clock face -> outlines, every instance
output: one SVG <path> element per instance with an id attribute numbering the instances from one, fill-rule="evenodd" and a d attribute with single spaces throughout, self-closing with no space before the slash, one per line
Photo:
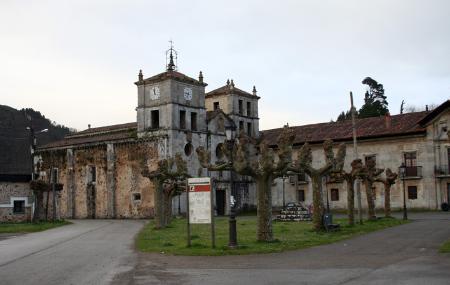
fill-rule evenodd
<path id="1" fill-rule="evenodd" d="M 192 98 L 192 89 L 187 87 L 185 88 L 184 89 L 184 98 L 187 100 L 191 100 Z"/>
<path id="2" fill-rule="evenodd" d="M 155 100 L 160 98 L 160 90 L 158 86 L 153 86 L 152 88 L 151 86 L 150 93 L 150 99 Z"/>

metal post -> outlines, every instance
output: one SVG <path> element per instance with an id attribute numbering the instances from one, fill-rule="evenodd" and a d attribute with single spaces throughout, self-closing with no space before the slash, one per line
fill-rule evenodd
<path id="1" fill-rule="evenodd" d="M 402 180 L 403 188 L 403 220 L 407 220 L 408 219 L 407 215 L 406 198 L 406 197 L 405 180 L 403 176 Z"/>
<path id="2" fill-rule="evenodd" d="M 181 213 L 181 195 L 182 194 L 178 195 L 178 214 L 180 217 Z"/>
<path id="3" fill-rule="evenodd" d="M 326 200 L 327 204 L 327 214 L 330 214 L 329 197 L 328 188 L 325 183 Z"/>
<path id="4" fill-rule="evenodd" d="M 285 181 L 286 177 L 284 176 L 282 177 L 283 183 L 283 194 L 282 192 L 283 196 L 283 202 L 282 200 L 283 204 L 283 210 L 285 207 Z"/>
<path id="5" fill-rule="evenodd" d="M 213 199 L 214 195 L 213 196 L 213 191 L 215 191 L 215 184 L 212 180 L 211 182 L 210 200 L 211 214 L 211 233 L 212 247 L 213 249 L 216 248 L 215 231 L 215 225 L 214 208 L 214 203 Z"/>
<path id="6" fill-rule="evenodd" d="M 233 249 L 237 248 L 237 232 L 236 228 L 235 209 L 235 204 L 233 200 L 233 203 L 230 203 L 230 207 L 229 226 L 229 242 L 228 247 Z M 228 143 L 228 147 L 230 151 L 230 158 L 232 166 L 233 164 L 233 152 L 234 142 L 235 141 L 231 140 L 226 143 Z M 233 175 L 233 169 L 230 169 L 230 191 L 232 195 L 233 193 L 234 186 Z"/>
<path id="7" fill-rule="evenodd" d="M 34 130 L 30 123 L 30 134 L 31 140 L 30 144 L 31 164 L 31 181 L 34 181 L 35 177 L 34 168 L 34 162 L 35 142 L 35 137 Z M 32 191 L 32 201 L 33 199 L 31 218 L 32 222 L 36 221 L 35 220 L 35 212 L 36 202 L 36 198 L 34 194 L 34 191 Z"/>
<path id="8" fill-rule="evenodd" d="M 355 109 L 353 101 L 353 97 L 352 92 L 350 92 L 351 110 L 352 125 L 353 141 L 353 147 L 354 155 L 355 159 L 358 159 L 357 140 L 357 135 L 355 123 Z M 356 187 L 358 213 L 359 223 L 363 225 L 362 209 L 361 194 L 360 183 L 360 179 L 357 178 L 355 181 Z"/>
<path id="9" fill-rule="evenodd" d="M 186 210 L 187 228 L 187 247 L 191 247 L 191 236 L 190 227 L 190 223 L 189 218 L 190 220 L 189 209 L 189 190 L 190 192 L 188 181 L 186 181 Z"/>

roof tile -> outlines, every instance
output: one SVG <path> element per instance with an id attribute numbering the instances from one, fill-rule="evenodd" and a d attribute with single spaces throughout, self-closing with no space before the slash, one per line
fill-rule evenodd
<path id="1" fill-rule="evenodd" d="M 390 128 L 386 122 L 386 116 L 356 119 L 355 124 L 357 132 L 358 139 L 364 139 L 391 136 L 399 136 L 426 132 L 426 130 L 417 123 L 429 113 L 427 112 L 416 112 L 390 116 Z M 352 140 L 352 124 L 351 119 L 343 122 L 320 123 L 293 127 L 296 134 L 294 144 L 302 144 L 306 142 L 315 143 L 319 143 L 329 139 L 336 141 Z M 269 144 L 275 146 L 277 143 L 277 138 L 283 129 L 281 128 L 262 131 L 262 133 Z"/>

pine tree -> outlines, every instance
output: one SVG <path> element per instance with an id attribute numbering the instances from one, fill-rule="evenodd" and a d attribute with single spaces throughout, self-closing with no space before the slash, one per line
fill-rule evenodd
<path id="1" fill-rule="evenodd" d="M 361 83 L 369 86 L 369 90 L 365 92 L 364 104 L 359 111 L 359 118 L 363 118 L 379 116 L 384 115 L 389 112 L 387 98 L 384 94 L 384 89 L 383 85 L 379 83 L 375 80 L 367 76 Z"/>

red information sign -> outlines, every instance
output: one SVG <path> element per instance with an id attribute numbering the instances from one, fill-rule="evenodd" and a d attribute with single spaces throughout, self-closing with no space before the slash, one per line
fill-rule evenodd
<path id="1" fill-rule="evenodd" d="M 208 177 L 204 177 L 200 178 L 188 178 L 189 193 L 188 197 L 189 209 L 189 223 L 194 224 L 207 224 L 211 223 L 212 210 L 211 203 L 211 179 Z"/>
<path id="2" fill-rule="evenodd" d="M 209 185 L 191 185 L 190 188 L 190 192 L 207 192 L 211 191 L 211 185 L 207 184 Z"/>

